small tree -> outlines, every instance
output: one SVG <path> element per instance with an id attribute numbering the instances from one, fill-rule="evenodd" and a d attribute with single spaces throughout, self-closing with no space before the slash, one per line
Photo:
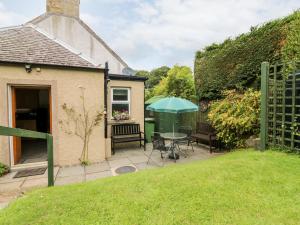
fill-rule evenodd
<path id="1" fill-rule="evenodd" d="M 82 165 L 86 165 L 89 164 L 89 144 L 90 138 L 94 129 L 95 128 L 100 125 L 100 123 L 102 120 L 104 113 L 96 110 L 93 116 L 91 110 L 87 110 L 85 103 L 85 89 L 80 87 L 81 91 L 81 97 L 80 95 L 81 103 L 81 111 L 79 112 L 76 111 L 73 106 L 69 106 L 65 103 L 61 106 L 67 116 L 66 120 L 59 120 L 60 125 L 64 132 L 70 135 L 74 135 L 80 138 L 83 143 L 83 147 L 81 155 L 79 159 Z"/>
<path id="2" fill-rule="evenodd" d="M 166 77 L 162 79 L 158 85 L 154 88 L 154 95 L 161 95 L 179 97 L 191 100 L 195 100 L 196 98 L 196 93 L 195 89 L 194 80 L 191 69 L 189 67 L 176 65 L 171 69 L 169 70 Z"/>
<path id="3" fill-rule="evenodd" d="M 145 84 L 146 86 L 146 92 L 145 99 L 147 100 L 154 96 L 154 88 L 159 84 L 162 79 L 166 77 L 170 68 L 166 66 L 164 66 L 154 69 L 150 72 L 143 70 L 137 71 L 136 76 L 139 76 L 148 78 L 148 79 Z"/>

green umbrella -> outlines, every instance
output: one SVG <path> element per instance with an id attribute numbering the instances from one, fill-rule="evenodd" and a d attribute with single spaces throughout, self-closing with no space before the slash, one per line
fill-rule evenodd
<path id="1" fill-rule="evenodd" d="M 178 113 L 195 112 L 199 110 L 199 107 L 193 103 L 185 99 L 180 98 L 176 97 L 167 97 L 155 102 L 147 107 L 146 109 L 151 111 L 158 112 L 173 113 L 177 114 Z M 174 132 L 174 122 L 173 124 L 173 134 Z"/>
<path id="2" fill-rule="evenodd" d="M 152 111 L 157 112 L 176 113 L 195 112 L 199 110 L 199 107 L 193 103 L 185 99 L 180 98 L 176 97 L 167 97 L 155 102 L 147 107 L 146 109 Z"/>

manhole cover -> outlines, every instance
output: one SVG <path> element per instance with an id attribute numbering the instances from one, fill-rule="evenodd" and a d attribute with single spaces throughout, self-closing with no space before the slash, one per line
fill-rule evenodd
<path id="1" fill-rule="evenodd" d="M 115 171 L 117 174 L 121 174 L 132 173 L 136 171 L 136 168 L 132 166 L 122 166 L 124 167 L 120 167 L 115 170 Z"/>

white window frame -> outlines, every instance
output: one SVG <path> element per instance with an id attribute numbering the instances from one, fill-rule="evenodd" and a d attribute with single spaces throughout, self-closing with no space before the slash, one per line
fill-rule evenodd
<path id="1" fill-rule="evenodd" d="M 131 111 L 131 90 L 130 88 L 118 87 L 114 87 L 112 88 L 111 89 L 111 117 L 113 117 L 113 104 L 128 104 L 128 111 L 130 117 Z M 128 94 L 128 100 L 126 101 L 116 101 L 113 99 L 114 95 L 114 90 L 127 90 Z"/>

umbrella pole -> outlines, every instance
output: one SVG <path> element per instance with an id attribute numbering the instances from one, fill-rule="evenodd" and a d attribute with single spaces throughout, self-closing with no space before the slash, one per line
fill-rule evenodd
<path id="1" fill-rule="evenodd" d="M 174 128 L 174 120 L 173 122 L 173 138 L 174 136 L 175 131 Z"/>

